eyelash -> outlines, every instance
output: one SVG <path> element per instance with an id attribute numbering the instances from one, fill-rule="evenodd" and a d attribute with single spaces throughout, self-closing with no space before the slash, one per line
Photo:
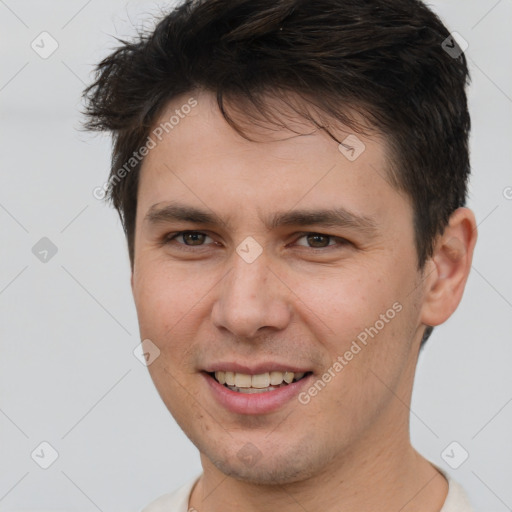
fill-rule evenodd
<path id="1" fill-rule="evenodd" d="M 318 232 L 301 232 L 296 240 L 296 241 L 307 236 L 319 236 L 328 238 L 329 241 L 334 240 L 338 241 L 338 247 L 349 245 L 351 245 L 351 242 L 343 238 Z M 173 243 L 179 237 L 186 234 L 194 234 L 203 235 L 209 238 L 208 234 L 200 231 L 188 230 L 167 234 L 163 239 L 163 245 L 167 245 Z M 206 246 L 204 244 L 196 246 L 193 246 L 176 242 L 180 246 L 180 249 L 185 250 L 196 251 L 196 248 L 202 248 Z M 330 245 L 330 244 L 324 247 L 319 247 L 299 246 L 316 251 L 324 251 L 329 248 L 331 249 L 336 247 L 336 244 Z"/>

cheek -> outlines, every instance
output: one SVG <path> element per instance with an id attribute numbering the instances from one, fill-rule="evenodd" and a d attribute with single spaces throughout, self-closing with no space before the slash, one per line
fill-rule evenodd
<path id="1" fill-rule="evenodd" d="M 200 274 L 191 268 L 184 268 L 164 262 L 147 262 L 140 264 L 135 274 L 134 285 L 134 297 L 138 318 L 141 339 L 150 339 L 160 350 L 159 364 L 181 379 L 188 379 L 195 371 L 198 347 L 208 335 L 207 322 L 209 294 L 213 291 L 220 278 L 215 271 L 203 270 Z M 150 371 L 154 371 L 153 379 L 164 384 L 170 378 L 164 374 L 157 374 L 158 364 L 149 366 Z"/>
<path id="2" fill-rule="evenodd" d="M 191 312 L 194 306 L 200 299 L 203 286 L 190 271 L 180 271 L 157 264 L 144 264 L 142 261 L 134 275 L 134 298 L 141 328 L 148 337 L 152 335 L 159 338 L 179 325 Z"/>
<path id="3" fill-rule="evenodd" d="M 319 276 L 310 276 L 300 279 L 295 275 L 290 287 L 298 297 L 295 306 L 300 315 L 304 318 L 309 318 L 308 323 L 311 327 L 318 326 L 318 339 L 327 341 L 337 351 L 343 351 L 359 333 L 372 326 L 379 320 L 381 314 L 385 314 L 397 300 L 398 294 L 393 282 L 383 278 L 373 269 L 366 268 L 356 269 L 352 268 L 348 269 L 330 269 L 329 275 Z"/>
<path id="4" fill-rule="evenodd" d="M 409 358 L 417 313 L 413 301 L 413 295 L 408 296 L 414 281 L 406 268 L 398 266 L 390 260 L 388 265 L 369 265 L 362 268 L 340 269 L 324 279 L 306 279 L 295 283 L 297 294 L 302 300 L 296 301 L 296 309 L 300 310 L 301 320 L 308 325 L 326 353 L 326 368 L 341 357 L 343 369 L 337 372 L 331 390 L 334 394 L 342 392 L 344 406 L 362 413 L 367 405 L 387 390 L 375 375 L 394 387 Z"/>

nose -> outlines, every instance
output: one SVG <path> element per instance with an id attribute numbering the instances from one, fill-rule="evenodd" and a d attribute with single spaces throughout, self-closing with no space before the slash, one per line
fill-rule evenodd
<path id="1" fill-rule="evenodd" d="M 219 284 L 219 290 L 211 313 L 213 324 L 218 328 L 227 330 L 237 337 L 250 339 L 261 335 L 264 330 L 282 330 L 288 325 L 291 319 L 291 304 L 289 300 L 289 290 L 278 277 L 276 272 L 269 267 L 269 262 L 263 254 L 250 264 L 245 261 L 237 254 L 233 253 L 231 270 Z"/>

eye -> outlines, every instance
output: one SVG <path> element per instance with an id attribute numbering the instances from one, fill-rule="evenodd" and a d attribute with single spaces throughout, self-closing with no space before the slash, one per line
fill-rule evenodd
<path id="1" fill-rule="evenodd" d="M 300 236 L 294 244 L 312 249 L 325 249 L 329 247 L 333 248 L 351 244 L 348 240 L 336 236 L 313 232 L 299 234 Z M 215 241 L 204 232 L 194 231 L 182 231 L 180 232 L 172 233 L 165 236 L 163 240 L 163 244 L 169 244 L 182 246 L 182 248 L 191 247 L 204 247 Z M 301 243 L 302 239 L 306 242 Z"/>
<path id="2" fill-rule="evenodd" d="M 337 241 L 339 245 L 345 245 L 350 243 L 350 242 L 342 238 L 324 234 L 320 233 L 315 233 L 305 233 L 297 240 L 297 245 L 304 246 L 315 249 L 320 249 L 328 247 L 335 246 Z M 298 241 L 306 238 L 306 244 L 298 243 Z"/>
<path id="3" fill-rule="evenodd" d="M 181 239 L 181 242 L 177 241 L 178 245 L 183 245 L 192 247 L 195 246 L 200 246 L 204 245 L 205 240 L 208 239 L 213 240 L 206 234 L 201 232 L 195 231 L 183 231 L 168 235 L 165 238 L 165 243 L 170 243 Z"/>

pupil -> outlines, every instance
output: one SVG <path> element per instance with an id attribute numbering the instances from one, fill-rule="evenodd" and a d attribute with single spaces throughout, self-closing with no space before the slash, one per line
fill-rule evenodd
<path id="1" fill-rule="evenodd" d="M 314 247 L 324 247 L 328 245 L 328 241 L 328 237 L 324 235 L 315 234 L 313 235 L 309 235 L 308 238 L 308 242 Z M 326 243 L 322 243 L 322 238 Z"/>
<path id="2" fill-rule="evenodd" d="M 198 237 L 203 237 L 204 235 L 200 233 L 197 233 L 194 232 L 190 233 L 185 233 L 183 236 L 187 245 L 200 245 L 200 243 L 204 240 L 201 238 L 198 239 Z M 194 242 L 200 242 L 198 243 L 194 243 L 190 244 L 188 243 L 189 241 Z"/>

